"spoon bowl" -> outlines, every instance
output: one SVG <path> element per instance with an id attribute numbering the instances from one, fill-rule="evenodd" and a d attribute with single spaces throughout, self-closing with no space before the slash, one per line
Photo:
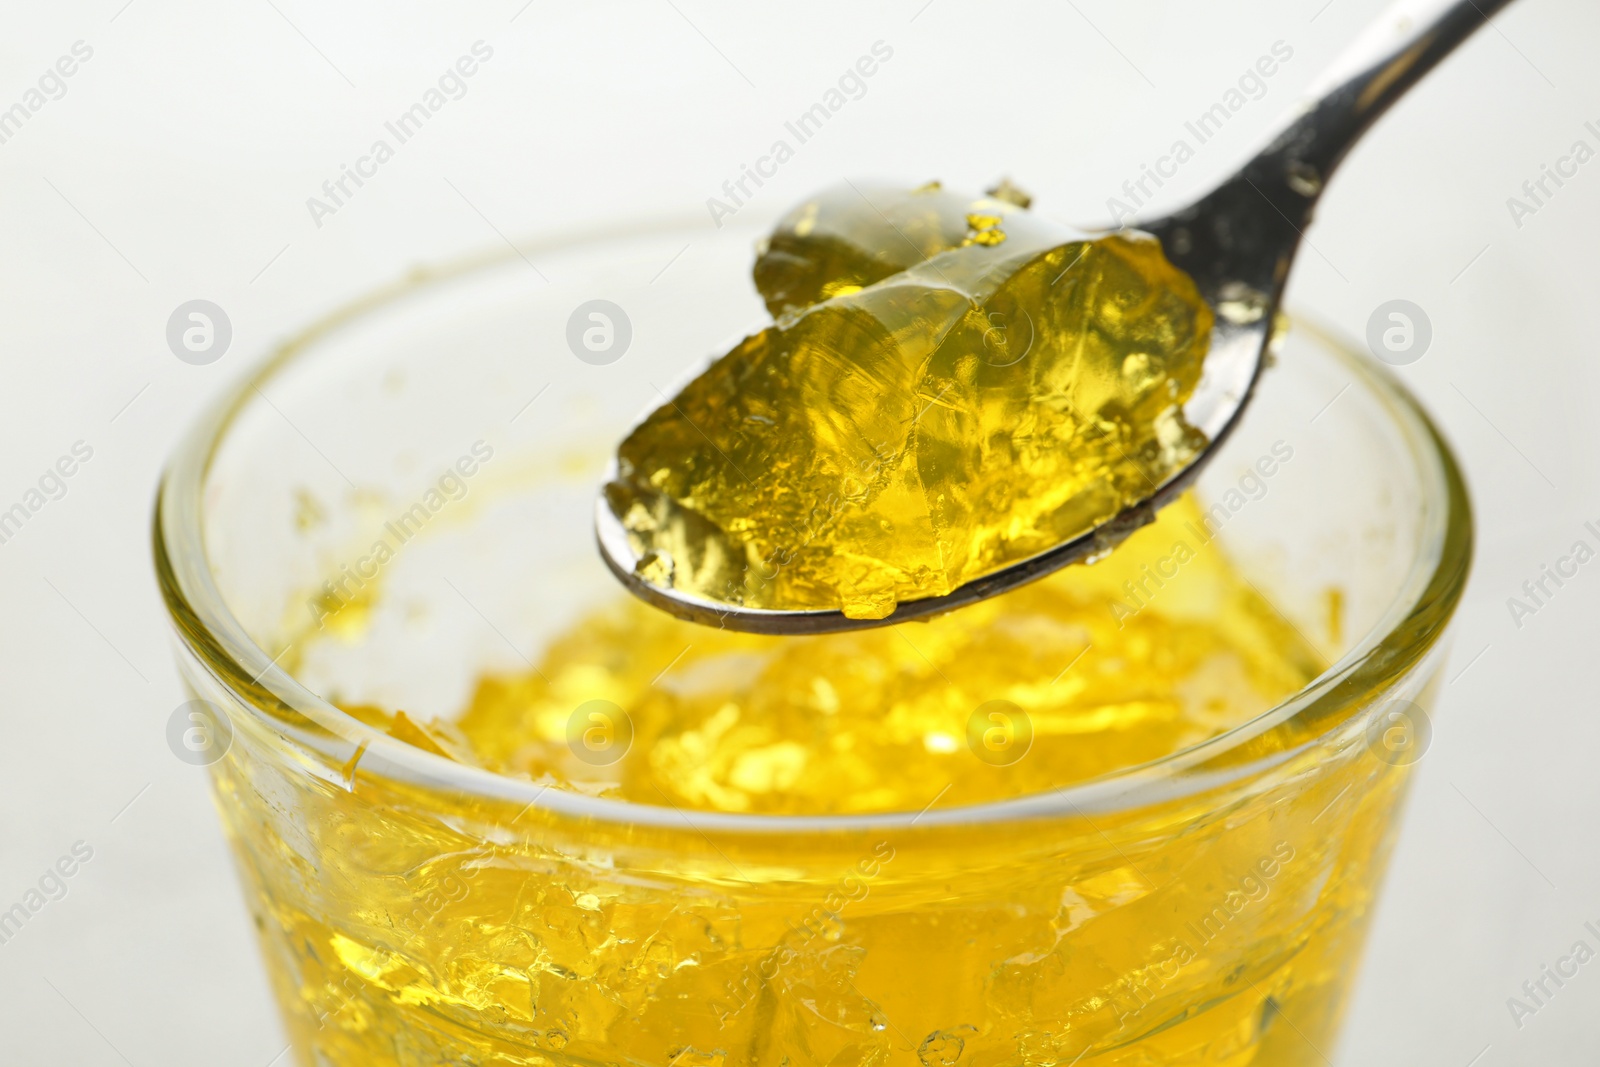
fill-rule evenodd
<path id="1" fill-rule="evenodd" d="M 1330 175 L 1364 133 L 1403 94 L 1511 0 L 1400 0 L 1383 12 L 1309 89 L 1306 97 L 1264 149 L 1230 177 L 1186 208 L 1129 226 L 1159 240 L 1167 260 L 1191 277 L 1215 318 L 1200 382 L 1182 409 L 1186 422 L 1205 436 L 1208 444 L 1143 498 L 1091 530 L 1034 555 L 985 574 L 944 595 L 904 601 L 882 619 L 851 618 L 836 610 L 785 610 L 754 608 L 691 595 L 647 581 L 636 572 L 639 559 L 621 522 L 602 494 L 596 501 L 595 533 L 604 562 L 628 590 L 652 605 L 685 620 L 746 632 L 797 635 L 865 629 L 941 614 L 1005 592 L 1071 564 L 1102 557 L 1190 487 L 1244 415 L 1280 327 L 1278 310 L 1290 269 Z M 614 460 L 606 481 L 617 474 Z"/>

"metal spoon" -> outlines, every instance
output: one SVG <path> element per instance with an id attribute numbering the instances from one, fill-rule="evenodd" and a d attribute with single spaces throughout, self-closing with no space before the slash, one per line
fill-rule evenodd
<path id="1" fill-rule="evenodd" d="M 638 559 L 620 522 L 601 495 L 596 506 L 596 535 L 606 564 L 632 593 L 681 619 L 743 631 L 773 634 L 811 634 L 882 626 L 942 613 L 1007 591 L 1114 546 L 1190 487 L 1207 461 L 1231 433 L 1253 393 L 1277 325 L 1276 313 L 1290 268 L 1328 177 L 1369 127 L 1401 96 L 1510 0 L 1400 0 L 1385 10 L 1312 86 L 1281 132 L 1238 172 L 1192 204 L 1165 217 L 1141 222 L 1136 227 L 1158 238 L 1168 260 L 1191 276 L 1216 315 L 1202 379 L 1183 411 L 1188 423 L 1205 434 L 1210 444 L 1146 498 L 1091 531 L 1038 554 L 972 580 L 947 595 L 902 602 L 883 619 L 852 619 L 835 610 L 779 610 L 750 608 L 691 596 L 646 582 L 633 571 Z"/>

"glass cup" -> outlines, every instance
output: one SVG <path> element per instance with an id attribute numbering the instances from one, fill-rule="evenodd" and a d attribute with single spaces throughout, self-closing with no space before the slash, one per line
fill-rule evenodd
<path id="1" fill-rule="evenodd" d="M 172 460 L 158 493 L 155 558 L 191 700 L 176 717 L 185 751 L 209 769 L 297 1060 L 303 1065 L 574 1064 L 972 1067 L 1180 1063 L 1283 1065 L 1328 1062 L 1412 768 L 1426 752 L 1444 638 L 1470 565 L 1472 521 L 1458 466 L 1428 419 L 1390 373 L 1304 323 L 1291 329 L 1248 417 L 1199 481 L 1204 519 L 1185 534 L 1224 553 L 1330 664 L 1313 682 L 1249 722 L 1164 758 L 1050 792 L 997 802 L 882 814 L 799 816 L 699 812 L 599 798 L 494 774 L 407 744 L 336 706 L 402 708 L 419 720 L 459 711 L 480 675 L 521 671 L 592 606 L 623 596 L 592 546 L 593 497 L 613 443 L 683 368 L 761 320 L 747 276 L 754 231 L 666 223 L 552 240 L 409 276 L 293 338 L 203 417 Z"/>

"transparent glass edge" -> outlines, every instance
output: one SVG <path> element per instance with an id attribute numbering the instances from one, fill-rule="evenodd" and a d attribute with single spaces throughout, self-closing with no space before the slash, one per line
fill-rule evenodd
<path id="1" fill-rule="evenodd" d="M 565 234 L 417 270 L 328 314 L 271 351 L 209 407 L 181 440 L 160 481 L 153 518 L 153 546 L 158 579 L 187 671 L 198 671 L 238 709 L 252 715 L 303 754 L 318 753 L 329 769 L 343 766 L 362 747 L 362 771 L 421 788 L 469 793 L 492 801 L 536 805 L 555 815 L 672 829 L 685 826 L 701 831 L 804 832 L 964 824 L 1135 809 L 1255 776 L 1299 748 L 1217 771 L 1204 767 L 1252 740 L 1303 716 L 1331 717 L 1325 733 L 1336 732 L 1347 719 L 1336 711 L 1403 682 L 1440 642 L 1464 589 L 1472 555 L 1472 514 L 1464 480 L 1447 442 L 1398 377 L 1374 362 L 1361 359 L 1339 333 L 1295 315 L 1292 328 L 1310 332 L 1383 400 L 1405 433 L 1414 458 L 1436 484 L 1426 498 L 1424 546 L 1389 610 L 1358 644 L 1303 689 L 1250 721 L 1180 752 L 1049 793 L 933 811 L 814 816 L 695 812 L 579 795 L 469 767 L 420 750 L 354 719 L 297 682 L 254 643 L 224 603 L 206 564 L 201 508 L 210 464 L 232 420 L 258 388 L 319 340 L 366 315 L 440 282 L 458 280 L 543 246 L 622 238 L 682 227 L 682 216 L 636 224 Z"/>

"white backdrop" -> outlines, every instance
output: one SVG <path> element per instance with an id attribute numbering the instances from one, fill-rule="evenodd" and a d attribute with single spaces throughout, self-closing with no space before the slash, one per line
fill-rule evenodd
<path id="1" fill-rule="evenodd" d="M 411 265 L 592 220 L 704 207 L 877 41 L 893 52 L 864 87 L 739 210 L 769 215 L 844 175 L 975 188 L 1010 173 L 1049 215 L 1089 225 L 1263 54 L 1293 53 L 1154 198 L 1156 212 L 1207 186 L 1250 150 L 1317 71 L 1380 7 L 1378 0 L 1074 0 L 1062 3 L 955 0 L 750 5 L 713 0 L 607 0 L 582 6 L 508 0 L 462 2 L 97 0 L 66 4 L 4 0 L 0 60 L 0 511 L 23 501 L 62 456 L 93 450 L 0 548 L 0 909 L 17 901 L 80 842 L 65 889 L 0 948 L 0 1063 L 268 1066 L 285 1048 L 201 771 L 172 758 L 162 731 L 180 697 L 149 561 L 148 514 L 160 463 L 197 409 L 278 337 Z M 1588 563 L 1534 614 L 1514 620 L 1506 601 L 1600 522 L 1600 366 L 1590 348 L 1600 307 L 1600 162 L 1586 161 L 1533 202 L 1522 189 L 1582 142 L 1600 150 L 1600 9 L 1581 0 L 1519 0 L 1387 118 L 1334 181 L 1291 286 L 1292 303 L 1358 338 L 1384 301 L 1413 300 L 1433 324 L 1430 350 L 1402 370 L 1462 453 L 1479 508 L 1479 554 L 1432 740 L 1405 823 L 1338 1063 L 1351 1065 L 1592 1064 L 1600 1047 L 1600 962 L 1589 963 L 1519 1026 L 1505 1003 L 1600 921 L 1597 614 L 1600 562 Z M 424 127 L 328 215 L 306 205 L 478 41 L 491 53 Z M 221 305 L 234 328 L 228 354 L 206 367 L 179 362 L 166 345 L 166 321 L 179 304 L 199 297 Z"/>

